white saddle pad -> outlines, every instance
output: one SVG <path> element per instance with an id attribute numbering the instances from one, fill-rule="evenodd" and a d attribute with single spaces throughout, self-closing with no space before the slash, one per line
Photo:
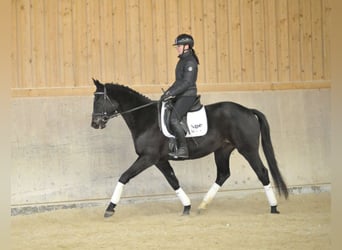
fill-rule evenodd
<path id="1" fill-rule="evenodd" d="M 205 108 L 203 105 L 200 110 L 192 112 L 188 112 L 187 115 L 187 125 L 189 129 L 190 133 L 188 132 L 185 137 L 195 137 L 204 136 L 207 132 L 208 128 L 207 119 Z M 162 131 L 165 136 L 169 138 L 174 138 L 174 137 L 168 130 L 165 124 L 164 118 L 165 112 L 165 104 L 166 103 L 162 102 L 161 115 L 161 125 Z"/>

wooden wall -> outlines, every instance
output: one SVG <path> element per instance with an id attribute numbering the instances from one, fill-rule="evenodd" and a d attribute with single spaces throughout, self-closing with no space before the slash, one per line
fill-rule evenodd
<path id="1" fill-rule="evenodd" d="M 12 0 L 12 26 L 13 46 L 12 59 L 13 73 L 12 96 L 74 95 L 87 94 L 92 87 L 92 77 L 108 82 L 117 82 L 131 86 L 144 92 L 160 92 L 160 88 L 173 82 L 175 65 L 177 61 L 176 50 L 171 46 L 177 34 L 185 32 L 190 33 L 195 37 L 195 48 L 200 59 L 198 84 L 201 90 L 206 91 L 214 90 L 247 89 L 317 88 L 330 86 L 330 43 L 329 22 L 331 9 L 328 0 L 61 0 L 57 1 L 43 0 Z"/>

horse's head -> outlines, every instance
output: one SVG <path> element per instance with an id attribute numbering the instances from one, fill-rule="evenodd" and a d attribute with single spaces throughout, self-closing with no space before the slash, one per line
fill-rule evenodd
<path id="1" fill-rule="evenodd" d="M 102 128 L 101 129 L 105 128 L 106 124 L 110 118 L 116 114 L 119 105 L 117 101 L 110 99 L 110 98 L 107 94 L 107 90 L 104 84 L 101 83 L 97 80 L 93 80 L 96 87 L 96 91 L 94 93 L 94 98 L 93 109 L 91 126 L 96 129 Z"/>

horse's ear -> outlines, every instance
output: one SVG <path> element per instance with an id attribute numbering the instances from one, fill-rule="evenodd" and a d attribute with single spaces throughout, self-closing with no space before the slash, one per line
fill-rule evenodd
<path id="1" fill-rule="evenodd" d="M 96 86 L 97 89 L 103 88 L 104 85 L 102 83 L 101 84 L 99 80 L 92 78 L 93 81 L 95 86 Z"/>

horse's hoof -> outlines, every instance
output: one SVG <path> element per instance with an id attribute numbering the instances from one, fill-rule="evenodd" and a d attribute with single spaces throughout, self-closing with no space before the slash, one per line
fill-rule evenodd
<path id="1" fill-rule="evenodd" d="M 204 208 L 198 208 L 197 210 L 197 214 L 200 214 L 205 212 L 207 210 Z"/>
<path id="2" fill-rule="evenodd" d="M 187 205 L 189 206 L 184 206 L 184 209 L 182 215 L 185 216 L 189 215 L 190 214 L 191 206 L 192 205 Z"/>
<path id="3" fill-rule="evenodd" d="M 200 214 L 205 211 L 206 211 L 207 206 L 208 204 L 204 202 L 202 202 L 198 207 L 197 209 L 197 213 Z"/>
<path id="4" fill-rule="evenodd" d="M 117 206 L 113 203 L 111 201 L 107 208 L 104 215 L 105 218 L 111 217 L 114 213 L 116 211 L 113 209 Z"/>
<path id="5" fill-rule="evenodd" d="M 114 210 L 110 211 L 106 210 L 104 214 L 104 218 L 108 218 L 112 216 L 113 216 L 113 215 L 115 211 Z"/>
<path id="6" fill-rule="evenodd" d="M 277 206 L 271 206 L 271 213 L 274 214 L 278 214 L 281 213 L 277 210 Z"/>

